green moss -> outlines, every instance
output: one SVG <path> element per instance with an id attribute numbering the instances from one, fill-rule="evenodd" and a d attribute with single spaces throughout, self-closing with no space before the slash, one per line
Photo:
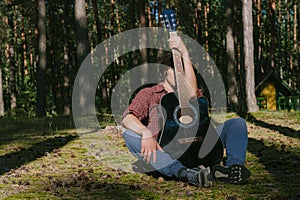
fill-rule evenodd
<path id="1" fill-rule="evenodd" d="M 107 157 L 97 160 L 85 146 L 83 138 L 78 136 L 69 118 L 35 119 L 37 118 L 23 119 L 1 118 L 0 125 L 1 136 L 0 141 L 0 199 L 7 199 L 298 199 L 300 194 L 299 166 L 300 151 L 299 134 L 299 113 L 261 111 L 246 117 L 249 131 L 249 141 L 246 166 L 250 169 L 252 175 L 246 185 L 235 186 L 217 182 L 210 188 L 199 189 L 177 181 L 159 179 L 142 174 L 112 168 L 105 159 L 109 159 L 110 156 L 117 156 L 116 152 L 128 152 L 121 137 L 110 134 L 104 135 L 100 140 L 92 134 L 87 137 L 96 144 L 104 141 L 112 148 L 106 149 Z M 100 121 L 102 127 L 114 124 L 112 118 L 106 116 Z M 233 112 L 226 117 L 238 117 Z M 51 126 L 48 125 L 51 119 Z"/>

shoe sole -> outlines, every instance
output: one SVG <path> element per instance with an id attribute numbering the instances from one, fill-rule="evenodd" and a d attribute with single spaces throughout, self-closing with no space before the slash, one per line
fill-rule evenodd
<path id="1" fill-rule="evenodd" d="M 211 175 L 210 170 L 209 168 L 204 168 L 206 169 L 201 169 L 199 175 L 199 180 L 201 180 L 201 183 L 199 183 L 203 186 L 201 187 L 208 188 L 212 186 L 212 181 L 208 179 L 211 179 Z"/>
<path id="2" fill-rule="evenodd" d="M 215 165 L 212 167 L 213 175 L 214 179 L 218 181 L 227 182 L 233 184 L 243 184 L 247 182 L 249 177 L 250 177 L 250 171 L 242 165 L 235 164 L 227 168 L 219 165 Z"/>

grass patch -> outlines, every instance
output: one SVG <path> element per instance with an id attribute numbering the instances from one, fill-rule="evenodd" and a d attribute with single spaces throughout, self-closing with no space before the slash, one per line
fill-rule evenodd
<path id="1" fill-rule="evenodd" d="M 161 178 L 156 178 L 130 171 L 125 165 L 129 167 L 133 157 L 118 163 L 109 162 L 109 158 L 120 159 L 129 155 L 118 129 L 110 128 L 79 136 L 71 119 L 66 117 L 48 119 L 26 118 L 0 118 L 0 199 L 229 199 L 300 199 L 300 144 L 299 140 L 300 118 L 299 112 L 271 112 L 265 111 L 246 115 L 249 133 L 249 141 L 246 166 L 251 170 L 252 175 L 246 185 L 235 186 L 216 182 L 211 188 L 199 189 L 178 181 L 168 181 Z M 111 116 L 99 116 L 99 123 L 103 127 L 115 124 Z M 235 113 L 229 113 L 226 118 L 238 117 Z"/>

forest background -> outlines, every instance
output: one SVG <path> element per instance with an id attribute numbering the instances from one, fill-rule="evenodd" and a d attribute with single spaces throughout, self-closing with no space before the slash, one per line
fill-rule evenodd
<path id="1" fill-rule="evenodd" d="M 172 0 L 158 0 L 154 1 L 136 0 L 125 1 L 119 0 L 90 1 L 80 0 L 71 1 L 43 0 L 2 0 L 0 4 L 0 65 L 0 116 L 35 116 L 39 117 L 65 115 L 71 115 L 71 104 L 72 88 L 78 70 L 85 57 L 101 42 L 123 31 L 141 27 L 161 27 L 161 21 L 159 16 L 164 8 L 173 8 L 176 12 L 180 31 L 197 41 L 209 54 L 214 61 L 222 76 L 226 89 L 228 102 L 228 110 L 238 112 L 252 112 L 258 110 L 255 91 L 257 84 L 271 72 L 275 72 L 283 80 L 288 84 L 295 94 L 299 93 L 300 77 L 300 69 L 299 65 L 300 55 L 300 1 L 274 0 L 235 1 L 231 0 L 214 1 L 208 0 L 190 0 L 186 1 Z M 97 89 L 96 104 L 99 113 L 110 113 L 110 98 L 115 85 L 125 72 L 142 63 L 153 61 L 157 61 L 157 52 L 150 49 L 142 49 L 119 58 L 112 63 L 101 78 Z"/>
<path id="2" fill-rule="evenodd" d="M 282 111 L 258 110 L 262 108 L 258 101 L 261 95 L 257 88 L 267 77 L 275 77 L 276 89 L 289 88 L 290 94 L 300 100 L 300 0 L 222 0 L 218 1 L 208 0 L 83 0 L 0 0 L 0 159 L 0 199 L 207 199 L 300 199 L 300 193 L 300 144 L 299 140 L 300 124 L 300 112 L 291 109 Z M 161 27 L 160 15 L 166 7 L 176 10 L 179 32 L 188 36 L 199 43 L 215 62 L 225 85 L 227 101 L 226 118 L 244 117 L 247 122 L 249 141 L 245 166 L 251 170 L 251 177 L 246 185 L 233 185 L 217 182 L 211 188 L 199 189 L 177 181 L 166 181 L 162 177 L 156 178 L 132 171 L 133 156 L 130 155 L 122 137 L 122 131 L 116 127 L 111 108 L 111 99 L 115 86 L 125 73 L 144 63 L 157 63 L 160 53 L 154 49 L 140 49 L 116 58 L 109 66 L 101 77 L 98 84 L 95 99 L 100 128 L 82 135 L 74 127 L 72 104 L 72 95 L 77 74 L 84 59 L 99 44 L 125 31 L 143 27 Z M 291 98 L 278 93 L 275 98 Z M 119 162 L 125 157 L 130 162 Z"/>

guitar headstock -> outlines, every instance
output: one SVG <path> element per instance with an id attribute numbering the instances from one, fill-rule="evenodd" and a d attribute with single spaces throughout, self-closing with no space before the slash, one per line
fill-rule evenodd
<path id="1" fill-rule="evenodd" d="M 166 9 L 161 13 L 163 14 L 159 17 L 162 19 L 162 24 L 164 24 L 165 28 L 170 31 L 176 31 L 177 25 L 175 11 L 171 9 Z"/>

